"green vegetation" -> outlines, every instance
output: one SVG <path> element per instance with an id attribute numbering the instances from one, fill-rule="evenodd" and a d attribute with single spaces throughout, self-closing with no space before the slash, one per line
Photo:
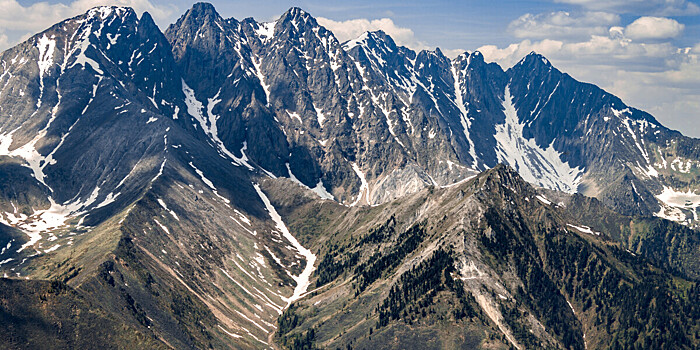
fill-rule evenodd
<path id="1" fill-rule="evenodd" d="M 484 216 L 492 231 L 492 235 L 481 235 L 481 241 L 485 248 L 494 255 L 501 257 L 500 261 L 513 263 L 518 276 L 525 286 L 517 289 L 516 299 L 532 310 L 548 329 L 552 330 L 566 348 L 573 349 L 584 349 L 580 325 L 572 313 L 558 287 L 546 272 L 541 264 L 541 258 L 537 247 L 533 239 L 534 235 L 529 231 L 527 223 L 518 215 L 503 215 L 494 208 L 488 208 Z M 539 342 L 525 330 L 515 326 L 515 335 L 518 340 L 529 347 L 537 346 Z M 503 313 L 510 324 L 517 325 L 521 316 L 512 311 Z M 546 232 L 543 236 L 548 237 L 556 233 Z"/>
<path id="2" fill-rule="evenodd" d="M 382 276 L 385 271 L 390 271 L 399 265 L 407 255 L 417 249 L 425 237 L 425 230 L 422 224 L 416 224 L 402 234 L 398 236 L 395 244 L 388 253 L 377 252 L 370 257 L 367 261 L 361 264 L 355 269 L 355 273 L 359 275 L 358 280 L 358 287 L 357 294 L 361 293 L 370 285 Z"/>
<path id="3" fill-rule="evenodd" d="M 316 276 L 316 286 L 321 287 L 280 319 L 279 343 L 289 349 L 334 348 L 404 348 L 408 349 L 477 348 L 507 349 L 512 345 L 505 335 L 510 333 L 523 348 L 610 349 L 694 349 L 700 346 L 700 288 L 691 275 L 697 272 L 697 232 L 677 224 L 652 218 L 631 218 L 614 213 L 598 201 L 575 196 L 563 205 L 543 205 L 538 201 L 525 202 L 525 197 L 534 198 L 537 192 L 507 169 L 499 167 L 456 189 L 439 189 L 379 208 L 348 209 L 347 217 L 318 242 L 321 257 Z M 586 223 L 602 235 L 582 233 L 568 228 L 568 224 Z M 294 212 L 295 217 L 304 217 L 304 212 Z M 498 294 L 505 287 L 509 295 Z M 501 320 L 498 326 L 493 317 Z"/>
<path id="4" fill-rule="evenodd" d="M 454 261 L 451 254 L 439 248 L 432 256 L 401 276 L 396 284 L 391 289 L 388 296 L 377 309 L 379 315 L 378 328 L 386 326 L 390 320 L 398 320 L 402 318 L 408 323 L 412 323 L 414 319 L 426 318 L 426 309 L 434 303 L 434 299 L 439 292 L 446 290 L 453 292 L 457 298 L 459 305 L 455 305 L 452 313 L 455 319 L 459 320 L 466 317 L 473 317 L 478 315 L 474 307 L 476 303 L 473 297 L 466 295 L 462 281 L 453 279 L 452 274 L 454 270 Z"/>
<path id="5" fill-rule="evenodd" d="M 359 252 L 347 253 L 348 257 L 343 257 L 343 251 L 339 251 L 335 250 L 325 254 L 317 269 L 318 278 L 316 281 L 316 287 L 322 286 L 334 280 L 352 267 L 356 265 L 359 259 Z"/>
<path id="6" fill-rule="evenodd" d="M 579 195 L 574 195 L 565 209 L 566 214 L 572 216 L 575 221 L 583 222 L 619 242 L 635 254 L 643 256 L 655 265 L 675 275 L 694 280 L 700 279 L 700 235 L 697 231 L 675 222 L 654 218 L 643 218 L 623 216 L 609 209 L 597 200 Z"/>
<path id="7" fill-rule="evenodd" d="M 586 326 L 599 330 L 602 341 L 598 347 L 616 349 L 692 349 L 700 342 L 697 333 L 700 328 L 700 299 L 696 282 L 684 281 L 685 289 L 677 286 L 674 277 L 649 264 L 645 258 L 635 256 L 616 246 L 597 246 L 577 236 L 538 223 L 538 233 L 534 234 L 529 231 L 527 222 L 517 215 L 502 214 L 491 207 L 485 215 L 492 233 L 481 235 L 481 241 L 485 248 L 495 256 L 501 256 L 499 261 L 511 263 L 525 286 L 517 290 L 516 299 L 534 313 L 559 339 L 566 348 L 583 348 L 581 330 L 582 326 L 566 304 L 565 294 L 581 305 L 581 312 L 592 317 Z M 504 309 L 504 317 L 513 327 L 516 338 L 528 347 L 536 345 L 536 340 L 518 328 L 517 321 L 522 315 Z"/>
<path id="8" fill-rule="evenodd" d="M 697 292 L 697 283 L 688 282 L 693 286 L 686 292 L 672 285 L 672 277 L 641 261 L 635 264 L 635 275 L 628 275 L 608 261 L 610 255 L 606 251 L 598 250 L 583 242 L 554 237 L 545 241 L 545 250 L 552 260 L 561 263 L 551 266 L 554 280 L 558 280 L 561 288 L 565 289 L 583 305 L 583 313 L 592 307 L 595 312 L 593 326 L 603 330 L 608 330 L 610 349 L 675 349 L 692 348 L 698 345 L 697 332 L 700 326 L 700 296 Z M 632 255 L 617 248 L 610 253 L 615 256 Z"/>
<path id="9" fill-rule="evenodd" d="M 311 350 L 318 349 L 314 346 L 315 332 L 313 328 L 311 328 L 303 332 L 290 333 L 296 328 L 300 321 L 300 320 L 296 313 L 296 308 L 293 304 L 291 307 L 284 311 L 278 320 L 278 327 L 277 334 L 282 335 L 280 342 L 285 348 L 295 350 Z"/>

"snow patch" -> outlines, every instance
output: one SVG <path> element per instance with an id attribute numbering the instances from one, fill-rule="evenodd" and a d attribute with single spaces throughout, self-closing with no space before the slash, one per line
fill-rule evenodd
<path id="1" fill-rule="evenodd" d="M 0 221 L 9 226 L 12 226 L 22 231 L 29 236 L 29 240 L 17 250 L 18 253 L 29 247 L 31 247 L 43 238 L 43 233 L 48 233 L 50 239 L 54 237 L 52 231 L 64 226 L 69 219 L 79 216 L 85 213 L 85 209 L 93 204 L 96 200 L 98 196 L 100 188 L 96 187 L 85 201 L 76 200 L 62 204 L 57 203 L 49 196 L 50 208 L 36 211 L 28 217 L 22 214 L 6 213 L 0 216 Z"/>
<path id="2" fill-rule="evenodd" d="M 320 198 L 328 200 L 335 200 L 334 196 L 329 192 L 326 189 L 321 179 L 319 179 L 319 181 L 314 188 L 310 189 L 320 197 Z"/>
<path id="3" fill-rule="evenodd" d="M 681 209 L 691 210 L 693 214 L 693 219 L 697 221 L 698 215 L 697 211 L 700 206 L 700 195 L 690 190 L 683 192 L 675 190 L 670 187 L 664 186 L 662 193 L 655 196 L 662 204 L 659 212 L 655 213 L 655 216 L 678 222 L 682 222 L 686 220 L 686 216 Z"/>
<path id="4" fill-rule="evenodd" d="M 327 191 L 323 184 L 321 178 L 314 188 L 311 188 L 302 183 L 293 173 L 291 170 L 289 163 L 285 163 L 291 180 L 299 185 L 304 188 L 312 191 L 322 199 L 331 200 L 335 200 L 334 196 Z"/>
<path id="5" fill-rule="evenodd" d="M 265 79 L 261 69 L 261 62 L 256 60 L 257 59 L 253 58 L 251 60 L 255 68 L 255 73 L 265 93 L 266 99 L 266 105 L 270 105 L 270 89 L 269 85 L 265 83 Z"/>
<path id="6" fill-rule="evenodd" d="M 100 75 L 104 75 L 103 71 L 100 68 L 98 63 L 91 58 L 87 57 L 86 52 L 91 44 L 90 40 L 90 36 L 92 33 L 92 24 L 89 28 L 84 29 L 74 48 L 71 52 L 72 55 L 76 50 L 80 51 L 72 65 L 68 68 L 72 68 L 77 65 L 82 65 L 83 69 L 88 65 L 96 72 L 100 74 Z"/>
<path id="7" fill-rule="evenodd" d="M 361 181 L 361 185 L 360 190 L 356 199 L 350 206 L 354 206 L 358 204 L 364 198 L 362 197 L 367 197 L 369 190 L 369 186 L 364 173 L 362 172 L 357 163 L 353 162 L 352 164 L 352 168 Z M 369 198 L 366 198 L 366 201 L 369 202 Z"/>
<path id="8" fill-rule="evenodd" d="M 169 235 L 170 233 L 169 229 L 164 225 L 158 221 L 158 220 L 154 218 L 154 222 L 164 231 Z"/>
<path id="9" fill-rule="evenodd" d="M 205 177 L 203 172 L 199 169 L 191 162 L 189 162 L 189 164 L 195 171 L 199 176 L 202 181 L 211 189 L 216 196 L 223 200 L 226 204 L 230 204 L 230 200 L 220 195 L 219 194 L 217 189 L 214 185 L 209 179 Z"/>
<path id="10" fill-rule="evenodd" d="M 266 195 L 263 193 L 258 184 L 253 184 L 254 187 L 265 206 L 271 218 L 275 223 L 277 228 L 283 235 L 306 260 L 306 265 L 300 276 L 291 276 L 297 284 L 293 293 L 293 295 L 288 298 L 286 307 L 289 307 L 292 303 L 300 298 L 306 291 L 310 284 L 310 277 L 314 270 L 314 264 L 316 260 L 316 256 L 309 250 L 301 245 L 293 235 L 288 230 L 281 217 L 276 211 L 274 207 L 270 202 Z"/>
<path id="11" fill-rule="evenodd" d="M 323 128 L 323 122 L 324 122 L 326 118 L 324 114 L 321 109 L 317 108 L 314 105 L 315 112 L 316 110 L 318 125 L 319 123 L 319 127 Z"/>
<path id="12" fill-rule="evenodd" d="M 536 195 L 536 198 L 542 202 L 543 203 L 547 205 L 551 205 L 553 203 L 544 197 L 545 196 L 540 195 Z"/>
<path id="13" fill-rule="evenodd" d="M 669 206 L 685 208 L 692 208 L 700 206 L 700 195 L 690 190 L 683 192 L 675 190 L 669 187 L 664 186 L 664 189 L 661 194 L 657 195 L 656 194 L 656 198 Z"/>
<path id="14" fill-rule="evenodd" d="M 671 163 L 671 169 L 683 173 L 689 173 L 691 169 L 692 165 L 692 161 L 688 160 L 689 161 L 684 162 L 679 158 L 675 158 Z"/>
<path id="15" fill-rule="evenodd" d="M 178 221 L 180 221 L 180 220 L 176 213 L 168 208 L 167 206 L 162 199 L 158 198 L 157 200 L 160 205 L 167 211 Z"/>
<path id="16" fill-rule="evenodd" d="M 50 39 L 44 34 L 37 42 L 37 47 L 39 51 L 39 58 L 37 64 L 39 69 L 40 85 L 40 95 L 37 102 L 37 108 L 40 108 L 44 89 L 44 76 L 49 73 L 49 69 L 53 64 L 53 55 L 56 43 L 55 44 L 55 40 Z"/>
<path id="17" fill-rule="evenodd" d="M 109 193 L 102 202 L 95 207 L 95 209 L 97 209 L 108 205 L 114 202 L 116 199 L 121 193 L 120 192 L 115 195 L 114 193 Z"/>
<path id="18" fill-rule="evenodd" d="M 57 244 L 48 249 L 44 250 L 44 253 L 48 253 L 52 252 L 56 250 L 60 247 L 60 244 Z"/>
<path id="19" fill-rule="evenodd" d="M 499 162 L 504 162 L 516 169 L 525 180 L 543 187 L 569 193 L 573 193 L 577 191 L 583 169 L 570 167 L 568 163 L 561 160 L 562 154 L 554 149 L 553 142 L 545 149 L 540 148 L 534 139 L 526 139 L 522 137 L 524 124 L 519 122 L 516 110 L 508 87 L 506 87 L 503 106 L 506 119 L 504 124 L 496 125 L 496 133 L 495 138 L 497 142 L 496 152 Z"/>
<path id="20" fill-rule="evenodd" d="M 274 37 L 274 29 L 277 22 L 275 21 L 273 22 L 259 23 L 256 32 L 260 38 L 260 40 L 264 43 L 265 43 Z"/>
<path id="21" fill-rule="evenodd" d="M 600 232 L 596 232 L 591 229 L 590 227 L 586 226 L 579 226 L 571 224 L 568 224 L 566 225 L 577 230 L 580 232 L 589 234 L 594 235 L 600 236 Z"/>
<path id="22" fill-rule="evenodd" d="M 287 113 L 291 119 L 295 119 L 299 121 L 299 123 L 303 124 L 303 122 L 298 113 L 296 112 L 291 112 L 287 111 Z"/>

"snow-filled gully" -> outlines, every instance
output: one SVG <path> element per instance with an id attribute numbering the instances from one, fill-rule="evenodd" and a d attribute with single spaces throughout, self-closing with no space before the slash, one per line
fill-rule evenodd
<path id="1" fill-rule="evenodd" d="M 264 204 L 272 219 L 275 223 L 276 227 L 300 254 L 303 255 L 306 260 L 306 266 L 300 275 L 292 277 L 297 284 L 292 295 L 287 300 L 286 310 L 293 302 L 301 298 L 308 288 L 310 284 L 310 278 L 315 268 L 314 265 L 317 257 L 308 249 L 302 246 L 294 236 L 289 231 L 278 213 L 267 197 L 260 188 L 258 184 L 253 184 L 254 187 Z"/>

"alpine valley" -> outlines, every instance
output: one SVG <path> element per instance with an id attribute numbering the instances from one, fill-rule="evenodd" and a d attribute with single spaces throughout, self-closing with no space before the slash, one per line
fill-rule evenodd
<path id="1" fill-rule="evenodd" d="M 480 52 L 466 52 L 450 60 L 439 49 L 416 52 L 401 46 L 380 30 L 343 43 L 302 9 L 292 8 L 272 23 L 222 18 L 210 4 L 197 3 L 162 33 L 149 14 L 122 7 L 99 7 L 57 24 L 0 54 L 0 281 L 0 344 L 7 349 L 263 349 L 698 349 L 700 341 L 700 141 L 664 127 L 655 118 L 594 85 L 580 82 L 555 68 L 546 58 L 533 52 L 508 69 L 486 62 Z"/>

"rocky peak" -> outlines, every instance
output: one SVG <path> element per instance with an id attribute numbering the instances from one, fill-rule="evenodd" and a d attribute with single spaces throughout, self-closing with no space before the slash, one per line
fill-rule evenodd
<path id="1" fill-rule="evenodd" d="M 225 20 L 219 15 L 210 3 L 197 3 L 165 31 L 165 35 L 172 46 L 176 61 L 195 59 L 203 60 L 212 60 L 212 62 L 231 61 L 236 62 L 240 60 L 247 50 L 239 34 L 235 29 L 237 24 L 235 20 Z M 201 57 L 197 58 L 193 56 L 204 54 L 207 58 Z M 226 64 L 226 69 L 230 69 L 230 64 Z"/>
<path id="2" fill-rule="evenodd" d="M 488 193 L 490 198 L 494 199 L 493 195 L 500 198 L 513 198 L 509 195 L 514 192 L 523 195 L 534 190 L 532 186 L 522 178 L 516 170 L 506 164 L 500 163 L 498 165 L 482 173 L 478 177 L 478 182 L 481 188 L 480 193 L 484 194 Z"/>
<path id="3" fill-rule="evenodd" d="M 383 31 L 379 30 L 380 31 L 366 32 L 357 38 L 349 41 L 343 44 L 344 49 L 360 63 L 368 66 L 373 65 L 386 71 L 379 74 L 385 73 L 391 76 L 396 72 L 401 75 L 406 75 L 411 74 L 407 71 L 412 69 L 413 64 L 409 61 L 415 59 L 415 52 L 407 48 L 397 46 L 393 39 Z"/>
<path id="4" fill-rule="evenodd" d="M 382 46 L 391 51 L 396 50 L 397 46 L 392 38 L 382 30 L 376 30 L 378 31 L 366 32 L 366 37 L 365 43 L 371 43 L 378 46 Z"/>
<path id="5" fill-rule="evenodd" d="M 62 23 L 67 30 L 74 23 L 78 25 L 75 30 L 80 31 L 77 35 L 70 35 L 71 38 L 83 38 L 76 40 L 81 40 L 93 35 L 99 39 L 109 39 L 109 41 L 115 41 L 114 37 L 106 38 L 110 36 L 115 36 L 120 31 L 134 32 L 140 21 L 135 11 L 131 7 L 104 6 L 93 8 L 80 15 L 75 17 Z M 144 13 L 143 19 L 153 21 L 148 13 Z"/>
<path id="6" fill-rule="evenodd" d="M 466 66 L 472 66 L 479 67 L 483 66 L 487 64 L 484 59 L 483 55 L 479 51 L 475 51 L 470 53 L 466 52 L 456 57 L 454 61 L 457 62 L 464 62 Z"/>
<path id="7" fill-rule="evenodd" d="M 113 18 L 137 18 L 137 14 L 131 7 L 109 6 L 99 6 L 91 9 L 81 16 L 83 16 L 87 19 L 94 19 L 103 21 L 110 20 Z"/>
<path id="8" fill-rule="evenodd" d="M 209 20 L 213 20 L 221 18 L 217 11 L 211 3 L 201 2 L 197 2 L 181 17 L 185 17 L 194 20 L 198 20 L 202 21 Z"/>
<path id="9" fill-rule="evenodd" d="M 450 61 L 442 52 L 438 47 L 434 50 L 421 50 L 417 55 L 415 66 L 416 65 L 416 70 L 426 72 L 426 71 L 443 70 L 450 65 Z"/>
<path id="10" fill-rule="evenodd" d="M 547 58 L 540 54 L 534 51 L 532 51 L 527 55 L 518 63 L 527 66 L 539 66 L 541 65 L 547 67 L 552 67 L 551 62 Z"/>
<path id="11" fill-rule="evenodd" d="M 181 40 L 188 40 L 194 42 L 206 36 L 220 35 L 228 24 L 218 13 L 210 3 L 197 3 L 190 9 L 183 14 L 175 23 L 170 25 L 166 31 L 166 36 L 171 37 L 177 37 Z M 171 42 L 175 41 L 171 39 Z"/>
<path id="12" fill-rule="evenodd" d="M 316 21 L 309 13 L 298 7 L 292 7 L 284 13 L 280 18 L 281 21 L 288 20 L 294 23 L 300 23 L 307 22 L 311 20 Z"/>
<path id="13" fill-rule="evenodd" d="M 319 26 L 315 18 L 308 13 L 301 9 L 297 7 L 292 7 L 279 18 L 278 23 L 281 23 L 284 29 L 290 29 L 290 26 L 294 28 L 294 32 L 295 31 L 302 34 L 310 30 L 317 29 Z"/>
<path id="14" fill-rule="evenodd" d="M 452 60 L 454 64 L 458 67 L 465 67 L 469 65 L 471 61 L 470 56 L 472 55 L 468 52 L 465 52 L 458 55 Z"/>
<path id="15" fill-rule="evenodd" d="M 159 39 L 163 37 L 163 35 L 150 14 L 148 12 L 144 12 L 138 23 L 138 32 L 143 36 L 148 36 L 152 37 L 157 36 Z"/>
<path id="16" fill-rule="evenodd" d="M 511 77 L 516 76 L 518 80 L 525 80 L 529 81 L 538 80 L 559 80 L 562 74 L 562 73 L 553 66 L 549 60 L 540 54 L 536 53 L 533 51 L 522 59 L 510 69 L 508 71 Z"/>

